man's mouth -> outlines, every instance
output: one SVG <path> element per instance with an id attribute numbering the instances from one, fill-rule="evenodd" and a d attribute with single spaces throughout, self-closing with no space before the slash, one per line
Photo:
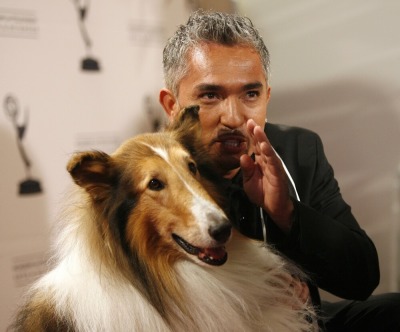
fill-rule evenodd
<path id="1" fill-rule="evenodd" d="M 188 254 L 197 256 L 201 261 L 210 265 L 219 266 L 223 265 L 227 260 L 228 256 L 224 246 L 220 246 L 208 248 L 200 248 L 192 245 L 176 234 L 171 234 L 176 243 L 185 250 Z"/>
<path id="2" fill-rule="evenodd" d="M 215 141 L 220 144 L 221 151 L 226 153 L 231 154 L 243 153 L 247 148 L 247 142 L 246 138 L 242 135 L 236 134 L 226 134 L 218 136 L 218 137 Z"/>
<path id="3" fill-rule="evenodd" d="M 237 140 L 231 139 L 233 140 L 223 140 L 219 142 L 225 147 L 228 148 L 238 148 L 242 146 L 243 141 Z"/>

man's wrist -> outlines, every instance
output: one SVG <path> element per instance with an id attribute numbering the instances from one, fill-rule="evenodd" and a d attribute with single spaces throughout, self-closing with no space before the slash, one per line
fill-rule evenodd
<path id="1" fill-rule="evenodd" d="M 293 202 L 290 198 L 287 204 L 287 206 L 278 213 L 270 215 L 271 218 L 276 225 L 286 234 L 290 233 L 294 220 L 294 206 Z"/>

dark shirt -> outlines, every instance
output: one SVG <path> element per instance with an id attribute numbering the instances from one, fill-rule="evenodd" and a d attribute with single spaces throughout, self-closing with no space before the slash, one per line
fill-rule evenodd
<path id="1" fill-rule="evenodd" d="M 310 290 L 313 296 L 314 300 L 318 302 L 318 287 L 344 299 L 365 300 L 379 284 L 379 266 L 377 253 L 374 244 L 357 222 L 352 213 L 350 207 L 343 199 L 332 168 L 326 158 L 321 140 L 317 134 L 305 129 L 271 124 L 267 123 L 264 129 L 272 145 L 285 164 L 295 184 L 300 200 L 296 200 L 293 188 L 290 188 L 293 198 L 295 213 L 294 223 L 290 232 L 287 236 L 276 226 L 268 215 L 264 211 L 264 217 L 267 227 L 267 242 L 287 257 L 301 266 L 309 275 L 313 284 Z M 242 188 L 242 177 L 241 172 L 233 179 L 229 189 L 230 215 L 235 226 L 244 234 L 254 239 L 263 240 L 263 234 L 260 217 L 260 209 L 256 206 L 249 202 Z"/>

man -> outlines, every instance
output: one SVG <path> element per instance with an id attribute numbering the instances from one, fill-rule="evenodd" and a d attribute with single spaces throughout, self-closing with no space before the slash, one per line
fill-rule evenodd
<path id="1" fill-rule="evenodd" d="M 195 12 L 189 19 L 186 25 L 181 25 L 164 49 L 163 59 L 166 88 L 160 90 L 160 102 L 172 121 L 182 108 L 192 105 L 200 105 L 200 120 L 203 132 L 202 137 L 222 176 L 230 181 L 229 195 L 232 221 L 241 232 L 250 237 L 268 242 L 308 272 L 312 281 L 307 287 L 298 286 L 305 297 L 309 294 L 316 305 L 320 305 L 317 287 L 324 289 L 340 297 L 351 300 L 338 303 L 323 303 L 321 311 L 322 323 L 328 331 L 400 331 L 400 294 L 389 294 L 368 298 L 379 282 L 379 266 L 376 250 L 372 242 L 359 225 L 341 195 L 331 167 L 324 154 L 322 143 L 317 135 L 307 130 L 282 126 L 266 123 L 267 108 L 271 91 L 268 80 L 269 68 L 269 53 L 261 37 L 249 19 L 230 14 Z"/>

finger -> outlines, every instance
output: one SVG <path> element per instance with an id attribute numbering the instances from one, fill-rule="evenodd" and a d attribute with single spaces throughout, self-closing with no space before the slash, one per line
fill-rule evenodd
<path id="1" fill-rule="evenodd" d="M 261 154 L 260 144 L 263 142 L 267 141 L 268 143 L 268 140 L 262 128 L 256 124 L 256 123 L 253 119 L 249 119 L 247 122 L 247 130 L 249 135 L 253 142 L 253 145 L 255 149 L 255 153 L 257 154 Z"/>
<path id="2" fill-rule="evenodd" d="M 269 155 L 273 154 L 273 150 L 271 145 L 264 131 L 264 128 L 256 124 L 254 120 L 250 119 L 249 119 L 247 123 L 247 128 L 251 137 L 253 138 L 254 145 L 256 145 L 259 150 L 263 142 L 264 142 L 268 145 L 265 147 L 269 149 L 264 151 Z"/>
<path id="3" fill-rule="evenodd" d="M 254 162 L 251 158 L 251 157 L 245 154 L 240 157 L 240 164 L 242 171 L 243 176 L 243 180 L 246 181 L 252 177 L 254 173 L 254 169 L 255 167 Z"/>
<path id="4" fill-rule="evenodd" d="M 250 136 L 253 137 L 254 137 L 254 129 L 257 125 L 255 121 L 253 119 L 249 119 L 246 124 L 247 128 L 247 130 Z"/>
<path id="5" fill-rule="evenodd" d="M 268 142 L 268 139 L 265 133 L 263 128 L 261 126 L 257 125 L 256 124 L 253 128 L 253 134 L 255 139 L 259 142 Z"/>
<path id="6" fill-rule="evenodd" d="M 281 163 L 268 139 L 264 130 L 261 126 L 257 125 L 255 121 L 250 118 L 247 122 L 247 127 L 251 136 L 252 137 L 256 155 L 256 160 L 265 171 L 268 170 L 264 167 L 268 167 L 271 172 L 275 174 L 279 174 L 281 167 Z"/>
<path id="7" fill-rule="evenodd" d="M 300 291 L 298 295 L 299 299 L 304 303 L 306 303 L 309 298 L 310 294 L 309 293 L 309 289 L 306 283 L 302 282 L 300 284 Z"/>
<path id="8" fill-rule="evenodd" d="M 269 161 L 275 161 L 277 158 L 276 154 L 264 131 L 260 126 L 256 126 L 254 129 L 254 141 L 257 146 L 257 151 L 258 149 L 259 154 L 263 155 L 263 159 L 265 159 Z"/>

